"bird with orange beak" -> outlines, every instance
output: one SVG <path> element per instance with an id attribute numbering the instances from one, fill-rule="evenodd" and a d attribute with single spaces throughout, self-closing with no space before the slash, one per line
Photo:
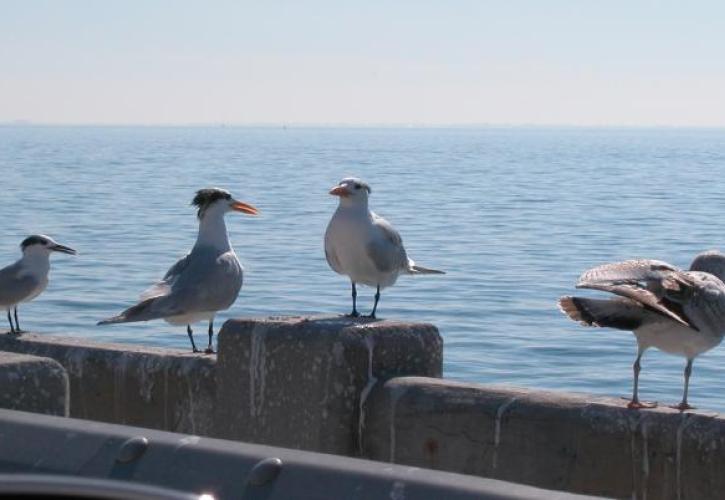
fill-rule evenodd
<path id="1" fill-rule="evenodd" d="M 103 320 L 99 324 L 121 323 L 145 321 L 161 318 L 174 325 L 186 325 L 193 352 L 199 352 L 194 342 L 191 324 L 207 319 L 209 341 L 206 353 L 214 353 L 212 345 L 214 316 L 219 311 L 226 310 L 234 303 L 243 284 L 243 268 L 230 243 L 224 217 L 229 212 L 234 211 L 257 216 L 258 210 L 251 205 L 234 199 L 228 191 L 216 187 L 198 190 L 191 204 L 198 208 L 199 229 L 196 242 L 191 251 L 172 266 L 161 280 L 142 293 L 139 302 L 113 317 Z"/>
<path id="2" fill-rule="evenodd" d="M 339 205 L 328 225 L 324 239 L 324 245 L 327 262 L 336 273 L 350 277 L 352 288 L 353 308 L 350 316 L 354 317 L 359 316 L 356 305 L 357 292 L 356 285 L 359 283 L 376 288 L 375 301 L 370 317 L 375 318 L 380 295 L 380 290 L 395 283 L 400 273 L 411 274 L 444 274 L 444 272 L 416 265 L 414 261 L 408 257 L 400 235 L 389 222 L 368 209 L 368 197 L 371 192 L 370 186 L 358 178 L 346 178 L 330 190 L 330 194 L 339 197 Z"/>

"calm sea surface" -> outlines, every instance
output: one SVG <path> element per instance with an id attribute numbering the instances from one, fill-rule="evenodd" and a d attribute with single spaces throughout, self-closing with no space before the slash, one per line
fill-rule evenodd
<path id="1" fill-rule="evenodd" d="M 235 306 L 218 316 L 217 326 L 231 316 L 349 312 L 349 283 L 327 267 L 322 247 L 323 232 L 338 200 L 326 193 L 343 176 L 357 175 L 372 184 L 371 207 L 400 230 L 409 253 L 421 265 L 447 270 L 446 276 L 401 277 L 396 286 L 383 292 L 379 316 L 433 322 L 445 338 L 445 376 L 455 379 L 615 395 L 629 395 L 635 340 L 629 332 L 583 328 L 565 318 L 555 307 L 558 296 L 571 293 L 578 274 L 586 268 L 609 261 L 637 257 L 658 258 L 683 267 L 701 250 L 725 247 L 725 131 L 676 129 L 342 129 L 326 128 L 0 127 L 0 178 L 2 182 L 0 261 L 4 266 L 19 257 L 18 243 L 29 233 L 45 233 L 79 250 L 80 256 L 54 255 L 49 287 L 43 295 L 20 309 L 23 328 L 50 334 L 66 334 L 104 340 L 188 348 L 186 332 L 161 321 L 96 327 L 96 321 L 120 311 L 190 248 L 196 236 L 196 218 L 189 204 L 196 188 L 219 185 L 261 209 L 261 217 L 227 216 L 231 239 L 245 268 L 245 284 Z M 652 350 L 643 359 L 641 397 L 674 404 L 681 396 L 684 360 Z M 725 346 L 720 346 L 695 361 L 690 401 L 699 407 L 725 411 Z M 363 312 L 371 308 L 373 291 L 364 287 L 359 298 Z M 197 324 L 199 343 L 204 343 L 204 325 Z"/>

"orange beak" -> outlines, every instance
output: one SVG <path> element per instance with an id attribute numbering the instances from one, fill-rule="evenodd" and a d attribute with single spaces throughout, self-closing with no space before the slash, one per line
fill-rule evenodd
<path id="1" fill-rule="evenodd" d="M 235 211 L 242 212 L 246 214 L 253 215 L 258 215 L 258 210 L 253 206 L 249 204 L 239 201 L 232 201 L 231 208 Z"/>
<path id="2" fill-rule="evenodd" d="M 345 197 L 350 195 L 351 194 L 349 190 L 345 187 L 341 186 L 336 186 L 329 191 L 329 194 L 336 196 Z"/>

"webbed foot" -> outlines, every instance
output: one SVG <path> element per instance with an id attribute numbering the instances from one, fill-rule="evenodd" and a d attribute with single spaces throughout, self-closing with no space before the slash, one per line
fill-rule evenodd
<path id="1" fill-rule="evenodd" d="M 696 407 L 690 405 L 686 402 L 680 402 L 679 404 L 675 405 L 669 405 L 670 408 L 676 409 L 680 411 L 684 411 L 694 409 L 696 409 Z"/>
<path id="2" fill-rule="evenodd" d="M 659 404 L 656 402 L 645 402 L 637 400 L 632 400 L 627 404 L 627 408 L 632 409 L 649 409 L 656 408 Z"/>

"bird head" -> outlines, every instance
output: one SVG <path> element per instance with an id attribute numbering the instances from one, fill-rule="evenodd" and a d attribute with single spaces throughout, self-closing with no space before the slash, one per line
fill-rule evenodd
<path id="1" fill-rule="evenodd" d="M 231 211 L 236 211 L 251 215 L 257 215 L 258 211 L 254 206 L 234 199 L 228 191 L 218 188 L 206 188 L 197 191 L 195 196 L 192 201 L 192 205 L 198 208 L 197 215 L 200 220 L 209 214 L 217 214 L 222 215 Z"/>
<path id="2" fill-rule="evenodd" d="M 359 178 L 350 177 L 343 179 L 329 191 L 329 194 L 340 197 L 340 204 L 347 205 L 367 204 L 368 196 L 371 192 L 370 186 Z"/>
<path id="3" fill-rule="evenodd" d="M 52 252 L 59 252 L 73 255 L 77 254 L 76 250 L 56 242 L 48 236 L 42 235 L 30 235 L 21 242 L 21 248 L 24 255 L 33 254 L 49 255 Z"/>

